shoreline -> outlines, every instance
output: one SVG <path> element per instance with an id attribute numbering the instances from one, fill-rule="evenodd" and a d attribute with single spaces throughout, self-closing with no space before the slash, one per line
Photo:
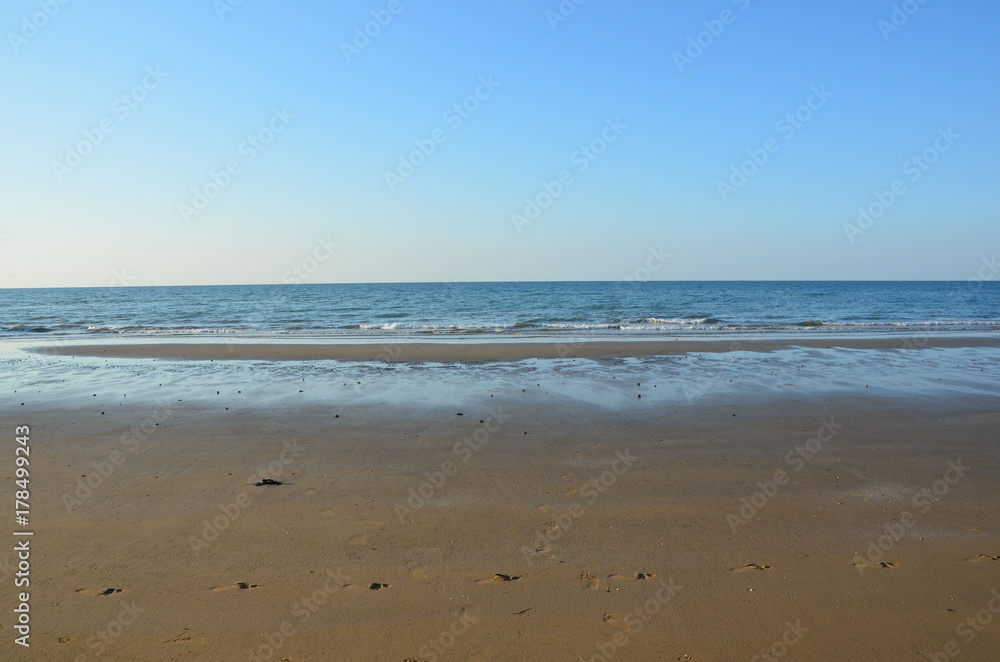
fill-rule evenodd
<path id="1" fill-rule="evenodd" d="M 736 351 L 769 352 L 797 347 L 889 350 L 968 347 L 1000 347 L 1000 336 L 936 337 L 907 335 L 896 337 L 840 338 L 802 338 L 751 340 L 656 340 L 594 341 L 582 340 L 564 341 L 437 343 L 417 342 L 349 343 L 215 343 L 193 342 L 65 345 L 53 347 L 40 346 L 24 348 L 28 352 L 63 356 L 205 361 L 242 360 L 285 361 L 333 360 L 344 361 L 431 362 L 499 362 L 532 359 L 583 358 L 593 359 L 662 356 L 696 353 L 718 353 Z"/>

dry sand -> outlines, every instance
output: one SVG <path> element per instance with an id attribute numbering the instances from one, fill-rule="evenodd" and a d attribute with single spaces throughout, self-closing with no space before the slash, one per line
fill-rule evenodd
<path id="1" fill-rule="evenodd" d="M 29 652 L 13 646 L 12 611 L 1 618 L 5 659 L 92 660 L 388 660 L 654 660 L 716 662 L 735 660 L 943 660 L 949 649 L 970 662 L 999 660 L 1000 604 L 1000 518 L 996 505 L 1000 460 L 996 402 L 815 397 L 718 399 L 693 406 L 612 412 L 529 391 L 456 407 L 267 408 L 230 394 L 214 405 L 177 403 L 157 408 L 138 402 L 107 409 L 54 406 L 37 397 L 0 426 L 13 455 L 14 425 L 31 425 L 33 497 L 32 644 Z M 13 503 L 13 473 L 8 462 L 1 497 Z M 267 475 L 281 486 L 251 485 Z M 885 533 L 885 551 L 869 549 Z"/>

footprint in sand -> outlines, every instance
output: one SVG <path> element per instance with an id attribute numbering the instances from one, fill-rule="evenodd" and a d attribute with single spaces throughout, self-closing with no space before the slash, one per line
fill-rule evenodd
<path id="1" fill-rule="evenodd" d="M 316 495 L 319 491 L 315 488 L 309 488 L 304 491 L 304 494 L 310 496 Z"/>
<path id="2" fill-rule="evenodd" d="M 103 590 L 83 589 L 78 589 L 73 592 L 88 595 L 96 595 L 105 596 L 112 595 L 118 593 L 120 593 L 124 590 L 116 588 L 108 588 Z"/>
<path id="3" fill-rule="evenodd" d="M 741 567 L 731 569 L 732 572 L 740 572 L 740 573 L 753 570 L 768 570 L 773 568 L 773 565 L 759 564 L 748 564 Z"/>
<path id="4" fill-rule="evenodd" d="M 191 628 L 184 628 L 180 634 L 173 638 L 165 641 L 162 643 L 176 643 L 192 641 L 192 637 L 186 634 Z"/>
<path id="5" fill-rule="evenodd" d="M 969 562 L 994 561 L 1000 560 L 1000 556 L 996 555 L 991 555 L 981 554 L 971 558 L 965 560 Z"/>
<path id="6" fill-rule="evenodd" d="M 510 575 L 498 573 L 489 578 L 476 580 L 476 583 L 481 584 L 485 584 L 499 582 L 510 582 L 519 580 L 522 576 L 514 575 Z"/>
<path id="7" fill-rule="evenodd" d="M 609 612 L 604 614 L 603 619 L 604 622 L 622 631 L 627 632 L 631 630 L 623 623 L 620 617 L 617 613 Z"/>
<path id="8" fill-rule="evenodd" d="M 560 528 L 559 525 L 554 522 L 547 522 L 541 526 L 547 527 L 546 535 L 550 537 Z"/>
<path id="9" fill-rule="evenodd" d="M 555 557 L 552 549 L 546 546 L 539 546 L 534 549 L 533 552 L 535 556 L 542 557 L 549 559 L 554 559 Z"/>
<path id="10" fill-rule="evenodd" d="M 223 591 L 236 589 L 243 590 L 256 588 L 260 585 L 246 582 L 239 582 L 235 584 L 212 587 L 210 590 L 215 592 L 219 591 Z"/>
<path id="11" fill-rule="evenodd" d="M 625 575 L 620 573 L 616 573 L 608 575 L 608 579 L 619 580 L 626 580 L 630 579 L 641 580 L 647 580 L 655 578 L 657 574 L 653 573 L 640 572 L 632 576 Z"/>
<path id="12" fill-rule="evenodd" d="M 410 578 L 420 580 L 428 580 L 431 574 L 429 566 L 416 566 L 410 569 L 409 574 Z"/>
<path id="13" fill-rule="evenodd" d="M 583 573 L 580 577 L 586 583 L 586 587 L 591 590 L 595 590 L 599 588 L 600 584 L 600 580 L 592 574 L 587 573 Z"/>
<path id="14" fill-rule="evenodd" d="M 334 517 L 335 513 L 335 510 L 331 508 L 328 508 L 321 511 L 320 515 L 324 517 L 330 518 Z"/>
<path id="15" fill-rule="evenodd" d="M 367 543 L 367 535 L 356 535 L 350 539 L 349 544 L 353 546 L 365 546 Z"/>
<path id="16" fill-rule="evenodd" d="M 368 585 L 352 584 L 347 584 L 343 585 L 343 588 L 352 589 L 356 590 L 361 589 L 376 591 L 391 588 L 391 584 L 378 582 L 373 582 Z"/>
<path id="17" fill-rule="evenodd" d="M 67 636 L 60 636 L 58 640 L 59 643 L 66 643 L 72 640 L 71 637 Z"/>
<path id="18" fill-rule="evenodd" d="M 863 568 L 870 568 L 893 569 L 899 567 L 899 563 L 889 562 L 881 562 L 874 564 L 870 564 L 859 562 L 852 564 L 853 566 Z"/>

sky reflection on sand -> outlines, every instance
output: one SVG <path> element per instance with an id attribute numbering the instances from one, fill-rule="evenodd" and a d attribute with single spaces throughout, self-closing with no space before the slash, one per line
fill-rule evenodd
<path id="1" fill-rule="evenodd" d="M 488 395 L 535 397 L 546 393 L 550 399 L 616 409 L 684 406 L 736 395 L 741 399 L 832 396 L 852 394 L 877 397 L 1000 396 L 1000 348 L 971 347 L 894 350 L 793 348 L 767 352 L 692 353 L 678 356 L 611 359 L 545 359 L 487 363 L 394 363 L 383 361 L 183 361 L 65 357 L 27 353 L 8 345 L 0 355 L 0 405 L 17 408 L 28 393 L 43 396 L 47 407 L 162 400 L 182 400 L 190 404 L 218 404 L 220 395 L 238 394 L 258 407 L 391 404 L 424 406 L 457 405 Z"/>

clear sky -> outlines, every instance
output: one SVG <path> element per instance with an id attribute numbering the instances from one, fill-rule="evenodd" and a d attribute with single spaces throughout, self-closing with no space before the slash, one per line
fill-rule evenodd
<path id="1" fill-rule="evenodd" d="M 99 3 L 79 0 L 6 0 L 1 8 L 0 287 L 279 283 L 296 267 L 305 282 L 331 282 L 621 279 L 648 265 L 654 279 L 968 279 L 1000 249 L 1000 124 L 1000 4 L 986 0 L 854 0 L 821 3 L 715 0 L 708 2 L 525 0 L 504 2 L 191 0 Z"/>

